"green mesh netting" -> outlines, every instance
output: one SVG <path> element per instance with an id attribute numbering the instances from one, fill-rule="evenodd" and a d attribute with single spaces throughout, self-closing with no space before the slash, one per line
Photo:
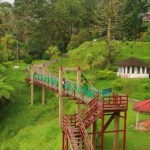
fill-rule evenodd
<path id="1" fill-rule="evenodd" d="M 65 82 L 65 86 L 64 84 L 63 87 L 66 91 L 67 89 L 69 93 L 70 91 L 71 93 L 75 91 L 78 94 L 84 94 L 84 96 L 88 97 L 93 98 L 94 96 L 98 91 L 97 89 L 93 88 L 93 87 L 88 85 L 84 85 L 80 88 L 78 87 L 76 83 L 68 80 L 69 81 Z M 58 88 L 59 82 L 59 81 L 58 77 L 50 75 L 46 76 L 44 76 L 41 74 L 35 74 L 34 77 L 35 80 L 39 80 L 53 86 L 53 87 Z M 111 88 L 107 89 L 100 91 L 99 89 L 99 93 L 102 95 L 106 95 L 107 92 L 107 94 L 111 92 L 112 92 Z"/>

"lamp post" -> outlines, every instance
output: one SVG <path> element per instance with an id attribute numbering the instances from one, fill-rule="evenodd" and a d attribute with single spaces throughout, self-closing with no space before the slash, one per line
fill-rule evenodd
<path id="1" fill-rule="evenodd" d="M 18 62 L 18 39 L 17 41 L 17 65 L 19 69 Z"/>
<path id="2" fill-rule="evenodd" d="M 17 63 L 15 67 L 14 65 L 14 68 L 17 69 L 19 68 L 18 61 L 18 41 L 16 41 L 16 45 L 17 43 L 16 47 L 17 45 L 16 49 L 17 61 L 16 59 Z"/>

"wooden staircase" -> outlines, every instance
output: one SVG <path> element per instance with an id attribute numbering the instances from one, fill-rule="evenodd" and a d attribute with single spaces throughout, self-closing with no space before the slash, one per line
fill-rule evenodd
<path id="1" fill-rule="evenodd" d="M 85 108 L 81 110 L 78 114 L 70 115 L 65 115 L 63 118 L 63 131 L 64 133 L 67 137 L 70 142 L 70 147 L 71 145 L 72 150 L 94 150 L 93 146 L 91 142 L 87 133 L 86 129 L 98 119 L 101 115 L 102 110 L 102 106 L 101 102 L 97 101 L 99 100 L 95 98 L 89 102 Z M 63 150 L 68 150 L 64 148 L 63 148 Z"/>

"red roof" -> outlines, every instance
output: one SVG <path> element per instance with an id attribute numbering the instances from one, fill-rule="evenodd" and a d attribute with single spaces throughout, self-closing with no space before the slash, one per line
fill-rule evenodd
<path id="1" fill-rule="evenodd" d="M 136 111 L 145 112 L 147 113 L 150 113 L 150 100 L 146 100 L 139 102 L 135 103 L 134 108 L 132 108 Z"/>

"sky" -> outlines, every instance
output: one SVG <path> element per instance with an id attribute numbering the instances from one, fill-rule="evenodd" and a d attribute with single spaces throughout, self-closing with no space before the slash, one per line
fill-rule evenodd
<path id="1" fill-rule="evenodd" d="M 15 1 L 13 0 L 0 0 L 0 2 L 6 2 L 13 3 Z"/>

